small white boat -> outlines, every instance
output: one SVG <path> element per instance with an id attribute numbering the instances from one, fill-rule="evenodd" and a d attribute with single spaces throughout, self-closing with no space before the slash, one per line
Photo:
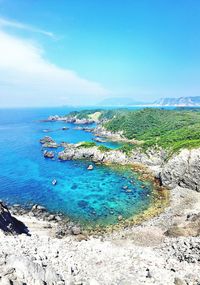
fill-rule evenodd
<path id="1" fill-rule="evenodd" d="M 52 180 L 52 185 L 56 185 L 57 184 L 57 180 L 55 179 Z"/>

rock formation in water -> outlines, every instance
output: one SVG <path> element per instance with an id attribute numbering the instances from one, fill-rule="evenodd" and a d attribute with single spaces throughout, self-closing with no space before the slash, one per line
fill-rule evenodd
<path id="1" fill-rule="evenodd" d="M 54 152 L 53 151 L 49 151 L 45 150 L 43 153 L 44 157 L 47 158 L 54 158 Z"/>

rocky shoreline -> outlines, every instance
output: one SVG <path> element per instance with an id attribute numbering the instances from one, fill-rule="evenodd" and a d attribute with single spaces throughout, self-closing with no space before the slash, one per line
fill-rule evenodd
<path id="1" fill-rule="evenodd" d="M 55 149 L 60 145 L 65 149 L 57 154 L 59 160 L 68 160 L 77 159 L 90 161 L 93 165 L 101 163 L 110 164 L 131 165 L 135 170 L 143 172 L 143 179 L 154 178 L 170 190 L 168 190 L 170 202 L 164 210 L 158 207 L 157 212 L 147 213 L 147 220 L 145 216 L 139 217 L 139 223 L 129 223 L 120 225 L 105 232 L 100 230 L 88 232 L 62 215 L 49 213 L 45 208 L 39 205 L 34 205 L 30 208 L 25 209 L 16 204 L 9 208 L 0 201 L 0 284 L 7 285 L 130 285 L 154 284 L 159 285 L 200 285 L 200 279 L 200 154 L 200 149 L 184 150 L 170 157 L 167 152 L 159 148 L 152 148 L 143 153 L 139 147 L 127 154 L 119 150 L 102 151 L 98 146 L 84 147 L 80 144 L 70 144 L 66 143 L 58 144 L 49 137 L 45 137 L 40 142 L 45 150 L 43 154 L 48 159 L 57 159 L 54 150 L 46 150 L 50 148 Z M 53 116 L 48 119 L 52 121 L 60 120 L 65 118 Z"/>
<path id="2" fill-rule="evenodd" d="M 126 143 L 137 145 L 143 144 L 142 143 L 142 141 L 140 141 L 133 139 L 127 139 L 127 138 L 123 136 L 123 132 L 112 132 L 107 130 L 100 124 L 99 123 L 93 131 L 92 131 L 96 137 L 99 137 L 105 139 L 109 141 L 117 142 Z"/>
<path id="3" fill-rule="evenodd" d="M 86 118 L 80 119 L 75 116 L 64 116 L 52 115 L 54 116 L 49 116 L 48 119 L 47 119 L 43 121 L 50 122 L 63 121 L 63 122 L 76 124 L 79 125 L 83 125 L 92 124 L 96 122 L 100 122 L 98 120 L 90 119 L 88 118 L 87 120 Z"/>
<path id="4" fill-rule="evenodd" d="M 177 187 L 171 190 L 171 202 L 169 207 L 161 214 L 139 225 L 128 228 L 104 235 L 95 235 L 85 238 L 82 234 L 65 236 L 61 239 L 55 236 L 56 228 L 56 222 L 41 221 L 37 217 L 19 213 L 14 217 L 24 223 L 29 230 L 29 235 L 23 234 L 16 236 L 11 234 L 7 235 L 0 231 L 0 284 L 29 284 L 33 285 L 40 284 L 46 284 L 75 285 L 79 284 L 88 285 L 120 284 L 129 285 L 153 284 L 166 285 L 198 285 L 200 278 L 200 239 L 199 235 L 200 225 L 200 197 L 198 192 L 183 188 Z"/>
<path id="5" fill-rule="evenodd" d="M 174 154 L 172 157 L 168 158 L 168 152 L 160 148 L 154 148 L 150 149 L 145 152 L 142 151 L 138 148 L 133 150 L 127 154 L 120 150 L 109 150 L 103 151 L 97 146 L 85 147 L 80 144 L 73 144 L 63 143 L 64 150 L 58 153 L 58 158 L 61 160 L 88 160 L 92 161 L 96 163 L 109 164 L 132 165 L 139 165 L 150 170 L 155 177 L 159 179 L 162 185 L 171 188 L 178 186 L 189 188 L 194 190 L 200 192 L 200 149 L 195 149 L 189 150 L 185 149 L 181 150 L 178 154 Z"/>

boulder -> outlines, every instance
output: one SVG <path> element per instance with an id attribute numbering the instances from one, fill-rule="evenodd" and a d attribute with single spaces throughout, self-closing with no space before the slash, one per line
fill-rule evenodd
<path id="1" fill-rule="evenodd" d="M 200 192 L 200 177 L 199 172 L 200 174 L 200 148 L 198 149 L 188 150 L 186 149 L 182 150 L 177 156 L 177 154 L 172 157 L 163 167 L 160 176 L 161 181 L 163 185 L 172 188 L 176 187 L 177 185 L 181 187 L 188 188 L 195 190 L 199 192 Z"/>
<path id="2" fill-rule="evenodd" d="M 7 265 L 8 269 L 13 267 L 14 271 L 14 276 L 16 280 L 22 282 L 19 284 L 24 284 L 23 280 L 24 281 L 26 281 L 26 284 L 38 285 L 41 284 L 58 284 L 58 282 L 62 281 L 61 277 L 59 276 L 51 266 L 45 267 L 38 263 L 33 261 L 31 258 L 25 255 L 21 255 L 17 252 L 16 255 L 9 255 L 7 258 Z M 9 284 L 16 284 L 13 282 Z"/>
<path id="3" fill-rule="evenodd" d="M 44 157 L 49 158 L 53 158 L 54 156 L 54 152 L 53 151 L 49 151 L 45 150 L 43 153 Z"/>
<path id="4" fill-rule="evenodd" d="M 81 230 L 79 226 L 73 226 L 71 230 L 72 234 L 75 235 L 79 235 L 81 232 Z"/>
<path id="5" fill-rule="evenodd" d="M 93 170 L 94 168 L 92 164 L 91 164 L 86 168 L 89 170 Z"/>

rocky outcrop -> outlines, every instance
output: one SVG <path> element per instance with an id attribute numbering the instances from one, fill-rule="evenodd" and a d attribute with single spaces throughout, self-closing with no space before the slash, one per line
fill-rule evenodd
<path id="1" fill-rule="evenodd" d="M 86 132 L 93 132 L 95 128 L 85 126 L 85 127 L 80 126 L 76 126 L 75 128 L 74 126 L 74 130 L 82 130 Z"/>
<path id="2" fill-rule="evenodd" d="M 169 188 L 174 188 L 177 186 L 179 186 L 192 189 L 200 192 L 200 149 L 187 150 L 183 150 L 177 155 L 176 153 L 171 159 L 167 160 L 168 153 L 161 149 L 150 149 L 144 153 L 138 148 L 127 154 L 119 150 L 112 150 L 103 152 L 96 146 L 88 148 L 82 147 L 78 144 L 62 144 L 66 148 L 58 154 L 58 158 L 62 160 L 72 160 L 84 159 L 89 160 L 100 163 L 108 163 L 121 164 L 121 165 L 138 163 L 148 167 L 154 175 L 156 177 L 160 179 L 162 184 L 163 185 Z"/>
<path id="3" fill-rule="evenodd" d="M 41 140 L 40 138 L 40 142 L 41 144 L 50 143 L 55 143 L 55 142 L 50 136 L 47 136 L 43 137 Z"/>
<path id="4" fill-rule="evenodd" d="M 79 144 L 68 144 L 64 143 L 62 146 L 66 149 L 58 154 L 59 159 L 64 160 L 88 159 L 89 160 L 100 163 L 110 163 L 123 164 L 123 165 L 127 164 L 140 163 L 149 166 L 152 170 L 157 169 L 157 172 L 159 172 L 161 166 L 166 158 L 166 153 L 161 149 L 152 149 L 146 152 L 147 153 L 143 153 L 138 149 L 133 151 L 127 154 L 120 150 L 111 150 L 103 152 L 96 146 L 88 148 L 83 147 Z"/>
<path id="5" fill-rule="evenodd" d="M 2 202 L 0 202 L 0 229 L 6 233 L 11 234 L 20 234 L 25 233 L 23 234 L 28 234 L 28 229 L 23 223 L 12 216 L 6 205 Z"/>
<path id="6" fill-rule="evenodd" d="M 74 122 L 76 124 L 83 124 L 81 125 L 92 124 L 96 122 L 92 119 L 84 119 L 86 118 L 82 119 L 78 119 L 76 118 Z"/>
<path id="7" fill-rule="evenodd" d="M 200 192 L 200 149 L 195 149 L 191 150 L 183 149 L 178 155 L 174 155 L 168 162 L 163 165 L 160 176 L 163 185 L 169 187 L 169 188 L 173 188 L 178 185 L 182 187 L 189 188 L 197 191 Z"/>
<path id="8" fill-rule="evenodd" d="M 58 148 L 59 146 L 60 145 L 54 142 L 47 142 L 49 143 L 45 143 L 44 142 L 43 147 L 48 148 Z"/>
<path id="9" fill-rule="evenodd" d="M 96 121 L 90 118 L 84 118 L 80 119 L 75 116 L 61 116 L 55 115 L 53 116 L 49 116 L 47 120 L 45 120 L 49 122 L 53 121 L 51 122 L 59 121 L 63 121 L 67 123 L 71 123 L 83 125 L 95 123 Z"/>
<path id="10" fill-rule="evenodd" d="M 54 158 L 54 152 L 53 151 L 49 151 L 45 150 L 43 153 L 44 157 L 47 158 Z"/>
<path id="11" fill-rule="evenodd" d="M 4 263 L 6 264 L 3 268 L 0 274 L 2 276 L 0 284 L 28 284 L 36 285 L 43 284 L 50 284 L 48 285 L 58 284 L 62 285 L 65 284 L 61 276 L 57 274 L 55 270 L 49 265 L 46 269 L 45 263 L 45 259 L 41 262 L 36 261 L 32 258 L 19 252 L 17 253 L 8 255 L 8 256 L 4 255 Z"/>
<path id="12" fill-rule="evenodd" d="M 59 159 L 64 160 L 80 160 L 85 159 L 96 162 L 101 163 L 117 163 L 126 164 L 127 162 L 126 155 L 119 151 L 112 150 L 104 153 L 105 152 L 100 151 L 96 146 L 88 148 L 82 147 L 78 144 L 72 145 L 74 144 L 70 144 L 66 145 L 65 143 L 65 147 L 64 151 L 60 152 L 59 151 L 58 157 Z"/>
<path id="13" fill-rule="evenodd" d="M 58 148 L 59 146 L 60 145 L 56 143 L 51 137 L 47 136 L 43 137 L 45 138 L 40 139 L 40 143 L 42 144 L 42 147 L 47 148 Z M 54 152 L 52 151 L 44 150 L 43 152 L 43 156 L 46 158 L 53 158 L 54 156 Z"/>

